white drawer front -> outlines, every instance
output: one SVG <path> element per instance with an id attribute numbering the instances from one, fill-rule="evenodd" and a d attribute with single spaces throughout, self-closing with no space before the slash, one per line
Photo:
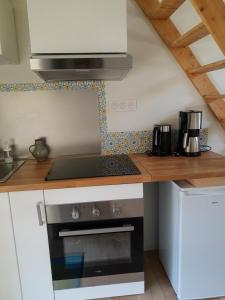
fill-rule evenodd
<path id="1" fill-rule="evenodd" d="M 45 201 L 45 205 L 55 205 L 77 203 L 92 202 L 105 201 L 134 198 L 143 198 L 143 184 L 142 183 L 138 184 L 130 184 L 116 185 L 102 186 L 88 187 L 72 188 L 64 189 L 46 190 L 44 191 Z"/>
<path id="2" fill-rule="evenodd" d="M 144 294 L 144 282 L 140 281 L 140 282 L 125 283 L 119 284 L 106 285 L 102 286 L 90 287 L 74 289 L 60 290 L 55 291 L 55 300 L 66 300 L 64 299 L 71 300 L 78 300 L 95 299 L 122 296 Z"/>

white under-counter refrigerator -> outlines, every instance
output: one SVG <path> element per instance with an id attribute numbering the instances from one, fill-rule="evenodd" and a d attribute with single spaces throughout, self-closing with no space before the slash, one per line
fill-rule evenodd
<path id="1" fill-rule="evenodd" d="M 160 183 L 159 190 L 159 247 L 160 259 L 175 291 L 179 300 L 192 299 L 198 299 L 225 296 L 225 186 L 221 187 L 193 188 L 188 182 L 170 182 Z"/>

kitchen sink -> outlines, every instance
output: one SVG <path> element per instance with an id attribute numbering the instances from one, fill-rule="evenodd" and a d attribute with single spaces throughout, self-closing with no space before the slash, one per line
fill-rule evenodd
<path id="1" fill-rule="evenodd" d="M 0 162 L 0 183 L 4 182 L 25 162 L 23 161 L 15 161 L 12 163 L 8 163 Z"/>

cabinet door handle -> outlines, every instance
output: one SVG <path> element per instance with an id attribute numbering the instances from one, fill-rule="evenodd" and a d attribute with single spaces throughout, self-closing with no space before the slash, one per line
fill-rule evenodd
<path id="1" fill-rule="evenodd" d="M 44 211 L 44 206 L 43 202 L 38 202 L 37 205 L 37 211 L 39 223 L 40 226 L 43 226 L 45 224 Z"/>

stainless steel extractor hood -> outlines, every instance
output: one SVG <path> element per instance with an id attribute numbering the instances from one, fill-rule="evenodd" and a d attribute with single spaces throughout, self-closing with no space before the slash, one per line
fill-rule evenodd
<path id="1" fill-rule="evenodd" d="M 127 74 L 132 67 L 132 59 L 131 55 L 127 54 L 97 54 L 89 55 L 33 55 L 30 60 L 31 70 L 35 72 L 38 76 L 47 81 L 50 80 L 70 81 L 89 80 L 122 80 Z"/>

